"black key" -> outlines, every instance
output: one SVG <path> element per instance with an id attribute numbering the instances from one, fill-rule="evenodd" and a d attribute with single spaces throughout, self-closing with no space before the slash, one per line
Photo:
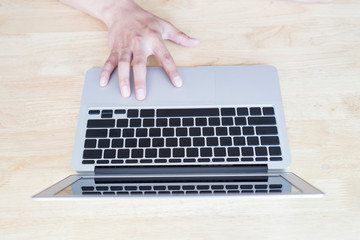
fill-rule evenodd
<path id="1" fill-rule="evenodd" d="M 117 127 L 128 127 L 128 119 L 118 119 L 117 122 Z"/>
<path id="2" fill-rule="evenodd" d="M 281 153 L 281 148 L 279 147 L 269 147 L 269 152 L 271 156 L 279 156 L 283 153 Z"/>
<path id="3" fill-rule="evenodd" d="M 258 161 L 268 161 L 268 158 L 266 157 L 256 157 L 255 160 Z"/>
<path id="4" fill-rule="evenodd" d="M 264 136 L 260 137 L 261 139 L 261 144 L 264 145 L 279 145 L 279 138 L 276 136 Z"/>
<path id="5" fill-rule="evenodd" d="M 228 135 L 227 130 L 227 128 L 225 127 L 217 127 L 216 130 L 216 135 L 221 136 Z"/>
<path id="6" fill-rule="evenodd" d="M 235 108 L 222 108 L 221 111 L 221 115 L 224 116 L 235 116 Z"/>
<path id="7" fill-rule="evenodd" d="M 263 114 L 266 115 L 274 115 L 274 108 L 272 107 L 264 107 L 263 110 Z"/>
<path id="8" fill-rule="evenodd" d="M 223 162 L 226 160 L 223 158 L 214 158 L 213 157 L 212 162 Z"/>
<path id="9" fill-rule="evenodd" d="M 241 161 L 250 162 L 248 161 L 253 161 L 254 159 L 250 157 L 245 157 L 241 158 Z"/>
<path id="10" fill-rule="evenodd" d="M 183 162 L 186 163 L 191 163 L 196 162 L 196 159 L 194 158 L 187 158 L 183 159 Z"/>
<path id="11" fill-rule="evenodd" d="M 163 149 L 159 149 L 159 157 L 171 157 L 171 149 L 169 148 L 161 148 Z"/>
<path id="12" fill-rule="evenodd" d="M 121 135 L 121 130 L 119 129 L 110 129 L 109 136 L 109 137 L 113 138 L 116 137 L 120 137 Z"/>
<path id="13" fill-rule="evenodd" d="M 214 128 L 212 127 L 204 127 L 203 130 L 203 136 L 213 136 L 215 133 Z"/>
<path id="14" fill-rule="evenodd" d="M 238 189 L 239 188 L 238 185 L 226 185 L 226 189 L 231 190 Z"/>
<path id="15" fill-rule="evenodd" d="M 181 121 L 180 118 L 172 118 L 170 119 L 169 120 L 169 126 L 180 126 L 181 125 Z"/>
<path id="16" fill-rule="evenodd" d="M 123 189 L 123 187 L 121 186 L 110 186 L 111 191 L 122 191 Z"/>
<path id="17" fill-rule="evenodd" d="M 179 142 L 180 144 L 180 146 L 191 146 L 191 138 L 180 138 Z"/>
<path id="18" fill-rule="evenodd" d="M 113 138 L 111 147 L 114 148 L 119 148 L 123 147 L 123 141 L 125 140 L 121 139 L 114 139 Z"/>
<path id="19" fill-rule="evenodd" d="M 155 123 L 154 119 L 150 118 L 151 119 L 143 119 L 143 127 L 153 127 L 154 125 L 154 121 Z"/>
<path id="20" fill-rule="evenodd" d="M 140 112 L 136 109 L 129 109 L 127 113 L 127 117 L 129 118 L 133 118 L 136 117 L 134 118 L 138 117 L 138 112 Z"/>
<path id="21" fill-rule="evenodd" d="M 207 124 L 207 119 L 205 118 L 196 118 L 195 120 L 196 126 L 206 126 Z"/>
<path id="22" fill-rule="evenodd" d="M 266 147 L 256 147 L 255 150 L 256 156 L 267 156 L 267 151 Z"/>
<path id="23" fill-rule="evenodd" d="M 87 128 L 107 128 L 114 127 L 115 125 L 115 120 L 113 119 L 89 119 L 87 123 Z"/>
<path id="24" fill-rule="evenodd" d="M 183 118 L 182 122 L 183 120 L 183 126 L 194 126 L 194 119 L 192 118 Z"/>
<path id="25" fill-rule="evenodd" d="M 193 109 L 158 109 L 157 112 L 157 117 L 188 117 L 209 116 L 219 116 L 219 109 L 215 108 L 195 108 Z"/>
<path id="26" fill-rule="evenodd" d="M 200 158 L 199 157 L 198 162 L 210 162 L 210 159 L 208 158 Z"/>
<path id="27" fill-rule="evenodd" d="M 108 164 L 109 162 L 109 160 L 97 160 L 97 162 L 95 163 L 100 164 Z"/>
<path id="28" fill-rule="evenodd" d="M 129 149 L 120 149 L 118 150 L 118 154 L 117 158 L 129 158 Z"/>
<path id="29" fill-rule="evenodd" d="M 198 157 L 199 154 L 198 149 L 199 148 L 187 148 L 186 151 L 186 156 L 189 157 Z"/>
<path id="30" fill-rule="evenodd" d="M 169 147 L 174 147 L 178 146 L 177 140 L 178 142 L 177 138 L 167 138 L 166 141 L 166 146 Z"/>
<path id="31" fill-rule="evenodd" d="M 215 189 L 214 194 L 225 194 L 226 192 L 227 191 L 220 190 L 216 190 Z"/>
<path id="32" fill-rule="evenodd" d="M 151 149 L 146 149 L 145 152 L 145 157 L 148 158 L 156 158 L 157 156 L 157 149 L 153 149 L 149 148 Z"/>
<path id="33" fill-rule="evenodd" d="M 261 115 L 261 108 L 259 107 L 254 107 L 250 108 L 250 115 Z"/>
<path id="34" fill-rule="evenodd" d="M 130 191 L 128 190 L 132 191 L 137 190 L 137 186 L 125 186 L 125 190 Z"/>
<path id="35" fill-rule="evenodd" d="M 186 191 L 186 194 L 198 194 L 198 191 Z"/>
<path id="36" fill-rule="evenodd" d="M 98 144 L 98 148 L 109 148 L 110 144 L 110 139 L 99 139 Z"/>
<path id="37" fill-rule="evenodd" d="M 216 117 L 218 118 L 209 118 L 209 126 L 219 126 L 220 124 L 220 118 Z"/>
<path id="38" fill-rule="evenodd" d="M 187 128 L 177 128 L 176 131 L 176 136 L 187 136 Z"/>
<path id="39" fill-rule="evenodd" d="M 103 195 L 115 195 L 115 192 L 103 192 Z"/>
<path id="40" fill-rule="evenodd" d="M 266 126 L 262 127 L 256 127 L 256 133 L 259 135 L 271 135 L 278 134 L 277 127 L 275 126 L 273 127 L 269 126 Z"/>
<path id="41" fill-rule="evenodd" d="M 224 189 L 224 185 L 213 185 L 212 184 L 211 189 Z"/>
<path id="42" fill-rule="evenodd" d="M 154 186 L 154 188 L 153 186 L 154 190 L 166 190 L 166 187 L 164 186 Z"/>
<path id="43" fill-rule="evenodd" d="M 80 188 L 84 191 L 93 191 L 94 189 L 94 187 L 92 186 L 84 186 Z"/>
<path id="44" fill-rule="evenodd" d="M 164 139 L 162 138 L 153 138 L 152 142 L 152 146 L 155 147 L 163 147 L 164 145 Z"/>
<path id="45" fill-rule="evenodd" d="M 131 119 L 130 122 L 130 127 L 140 127 L 141 125 L 141 119 Z"/>
<path id="46" fill-rule="evenodd" d="M 220 146 L 230 146 L 232 145 L 232 141 L 231 137 L 221 137 L 220 140 Z"/>
<path id="47" fill-rule="evenodd" d="M 127 162 L 125 163 L 135 164 L 133 163 L 138 163 L 138 160 L 134 159 L 129 159 L 125 161 Z"/>
<path id="48" fill-rule="evenodd" d="M 246 118 L 244 117 L 235 117 L 235 125 L 239 125 L 237 126 L 242 125 L 246 125 L 247 123 L 246 122 Z"/>
<path id="49" fill-rule="evenodd" d="M 152 137 L 156 137 L 161 136 L 161 129 L 159 128 L 151 128 L 149 132 L 149 136 Z"/>
<path id="50" fill-rule="evenodd" d="M 185 152 L 183 148 L 173 148 L 173 157 L 183 157 L 185 156 Z"/>
<path id="51" fill-rule="evenodd" d="M 117 192 L 117 195 L 129 195 L 129 193 L 127 192 Z"/>
<path id="52" fill-rule="evenodd" d="M 250 125 L 274 125 L 276 124 L 276 120 L 275 117 L 248 117 L 249 126 Z"/>
<path id="53" fill-rule="evenodd" d="M 212 149 L 210 148 L 202 148 L 201 147 L 200 152 L 201 157 L 211 157 L 212 155 Z"/>
<path id="54" fill-rule="evenodd" d="M 200 136 L 201 134 L 201 129 L 199 128 L 191 128 L 189 129 L 190 131 L 190 136 Z"/>
<path id="55" fill-rule="evenodd" d="M 117 109 L 113 112 L 116 114 L 125 114 L 126 112 L 126 110 L 122 109 Z"/>
<path id="56" fill-rule="evenodd" d="M 170 160 L 169 158 L 169 163 L 181 163 L 181 159 L 179 159 L 171 158 Z"/>
<path id="57" fill-rule="evenodd" d="M 247 137 L 247 141 L 248 145 L 252 145 L 250 146 L 255 145 L 259 145 L 259 141 L 258 137 Z"/>
<path id="58" fill-rule="evenodd" d="M 168 195 L 172 192 L 168 191 L 159 191 L 158 194 L 161 195 Z"/>
<path id="59" fill-rule="evenodd" d="M 173 137 L 174 135 L 174 128 L 163 128 L 163 136 L 166 137 Z"/>
<path id="60" fill-rule="evenodd" d="M 88 114 L 91 115 L 96 115 L 100 114 L 100 110 L 89 110 Z"/>
<path id="61" fill-rule="evenodd" d="M 156 126 L 159 127 L 163 127 L 167 126 L 167 119 L 165 118 L 160 118 L 156 119 Z"/>
<path id="62" fill-rule="evenodd" d="M 251 189 L 254 187 L 251 185 L 241 185 L 240 188 L 243 189 Z"/>
<path id="63" fill-rule="evenodd" d="M 270 157 L 270 161 L 282 161 L 283 160 L 282 157 Z"/>
<path id="64" fill-rule="evenodd" d="M 131 158 L 142 158 L 143 156 L 143 149 L 132 149 L 131 152 Z"/>
<path id="65" fill-rule="evenodd" d="M 233 125 L 233 118 L 229 117 L 223 117 L 222 120 L 222 125 L 224 126 L 228 126 Z"/>
<path id="66" fill-rule="evenodd" d="M 140 163 L 152 163 L 152 159 L 142 159 L 141 158 Z"/>
<path id="67" fill-rule="evenodd" d="M 101 192 L 82 192 L 83 195 L 101 195 Z"/>
<path id="68" fill-rule="evenodd" d="M 123 129 L 123 137 L 134 137 L 134 129 Z"/>
<path id="69" fill-rule="evenodd" d="M 205 139 L 201 137 L 195 137 L 197 138 L 193 138 L 193 146 L 204 146 L 205 144 Z"/>
<path id="70" fill-rule="evenodd" d="M 86 132 L 86 138 L 106 138 L 107 136 L 107 129 L 88 129 Z"/>
<path id="71" fill-rule="evenodd" d="M 169 185 L 168 188 L 168 190 L 180 190 L 180 186 L 174 185 Z"/>
<path id="72" fill-rule="evenodd" d="M 112 118 L 113 116 L 112 112 L 111 114 L 103 113 L 101 114 L 101 118 Z"/>
<path id="73" fill-rule="evenodd" d="M 196 188 L 199 190 L 208 190 L 210 188 L 209 185 L 198 185 Z"/>
<path id="74" fill-rule="evenodd" d="M 116 156 L 116 150 L 114 149 L 106 149 L 104 152 L 104 158 L 115 158 Z"/>
<path id="75" fill-rule="evenodd" d="M 140 128 L 136 129 L 136 137 L 147 137 L 147 129 L 145 128 Z"/>
<path id="76" fill-rule="evenodd" d="M 271 184 L 268 186 L 272 189 L 273 189 L 276 188 L 274 189 L 278 188 L 282 188 L 282 184 Z"/>
<path id="77" fill-rule="evenodd" d="M 96 162 L 93 160 L 84 160 L 83 159 L 82 164 L 93 164 Z"/>
<path id="78" fill-rule="evenodd" d="M 83 159 L 97 159 L 102 157 L 102 150 L 84 150 L 83 155 Z"/>
<path id="79" fill-rule="evenodd" d="M 241 135 L 241 131 L 240 127 L 230 127 L 229 130 L 230 135 L 234 136 L 235 135 Z"/>
<path id="80" fill-rule="evenodd" d="M 271 190 L 268 192 L 273 193 L 281 193 L 283 191 L 276 189 L 275 190 Z"/>
<path id="81" fill-rule="evenodd" d="M 241 148 L 242 156 L 252 156 L 254 155 L 253 148 L 251 147 L 243 147 Z"/>
<path id="82" fill-rule="evenodd" d="M 210 137 L 206 139 L 207 142 L 207 146 L 217 146 L 219 145 L 218 138 L 216 137 Z"/>
<path id="83" fill-rule="evenodd" d="M 140 111 L 140 117 L 154 117 L 155 113 L 155 110 L 153 109 L 143 109 L 141 110 Z"/>
<path id="84" fill-rule="evenodd" d="M 250 113 L 248 113 L 248 109 L 246 108 L 237 108 L 237 115 L 240 116 L 246 116 Z"/>
<path id="85" fill-rule="evenodd" d="M 239 158 L 227 158 L 227 162 L 239 162 Z"/>
<path id="86" fill-rule="evenodd" d="M 113 112 L 113 110 L 102 110 L 102 113 L 105 114 L 112 114 Z"/>
<path id="87" fill-rule="evenodd" d="M 139 190 L 151 190 L 152 189 L 151 186 L 139 186 Z"/>
<path id="88" fill-rule="evenodd" d="M 214 148 L 214 156 L 226 156 L 226 149 L 224 148 Z"/>
<path id="89" fill-rule="evenodd" d="M 139 147 L 150 147 L 151 143 L 150 142 L 150 138 L 142 138 L 140 139 L 139 140 Z"/>
<path id="90" fill-rule="evenodd" d="M 240 156 L 240 149 L 237 147 L 230 147 L 226 150 L 228 150 L 228 156 Z"/>
<path id="91" fill-rule="evenodd" d="M 255 185 L 255 189 L 267 189 L 267 185 Z"/>
<path id="92" fill-rule="evenodd" d="M 195 186 L 191 185 L 183 185 L 182 188 L 184 190 L 194 190 L 195 188 Z"/>
<path id="93" fill-rule="evenodd" d="M 243 135 L 254 135 L 255 134 L 254 129 L 253 127 L 243 127 L 242 129 Z"/>
<path id="94" fill-rule="evenodd" d="M 137 139 L 135 138 L 127 138 L 125 141 L 125 147 L 132 148 L 136 147 L 137 145 Z"/>
<path id="95" fill-rule="evenodd" d="M 234 140 L 234 145 L 237 146 L 243 146 L 247 143 L 245 143 L 245 138 L 243 137 L 234 137 L 233 142 Z"/>
<path id="96" fill-rule="evenodd" d="M 86 139 L 84 144 L 84 148 L 95 148 L 96 146 L 96 139 Z"/>

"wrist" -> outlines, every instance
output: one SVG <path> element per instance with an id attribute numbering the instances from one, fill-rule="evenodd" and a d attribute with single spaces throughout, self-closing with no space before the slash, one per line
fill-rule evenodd
<path id="1" fill-rule="evenodd" d="M 105 1 L 101 10 L 101 16 L 100 20 L 102 20 L 109 29 L 110 27 L 117 17 L 121 16 L 124 13 L 132 11 L 135 8 L 139 6 L 132 0 L 110 0 L 105 3 Z"/>

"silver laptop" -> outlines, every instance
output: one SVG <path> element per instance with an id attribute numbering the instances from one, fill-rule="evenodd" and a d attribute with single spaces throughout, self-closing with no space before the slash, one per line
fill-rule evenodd
<path id="1" fill-rule="evenodd" d="M 291 160 L 277 70 L 271 66 L 212 66 L 179 69 L 184 81 L 183 88 L 173 88 L 163 68 L 147 68 L 147 98 L 143 101 L 136 100 L 134 94 L 127 99 L 121 97 L 118 84 L 117 71 L 113 73 L 108 86 L 103 88 L 97 83 L 102 69 L 92 69 L 87 72 L 83 92 L 72 162 L 72 166 L 79 174 L 70 176 L 33 197 L 38 199 L 57 198 L 65 199 L 69 198 L 194 197 L 263 197 L 286 196 L 322 196 L 323 193 L 292 173 L 284 172 L 291 165 Z"/>

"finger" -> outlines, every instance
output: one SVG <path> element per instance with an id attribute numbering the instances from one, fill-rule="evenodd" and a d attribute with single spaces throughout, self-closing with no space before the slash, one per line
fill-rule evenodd
<path id="1" fill-rule="evenodd" d="M 100 77 L 100 86 L 104 87 L 105 86 L 108 84 L 110 77 L 115 68 L 117 64 L 117 54 L 116 52 L 112 52 L 109 57 L 105 63 L 102 71 Z"/>
<path id="2" fill-rule="evenodd" d="M 131 92 L 130 91 L 130 82 L 129 77 L 130 71 L 131 53 L 128 51 L 123 51 L 120 56 L 118 62 L 118 75 L 120 91 L 122 96 L 126 98 L 130 96 Z"/>
<path id="3" fill-rule="evenodd" d="M 146 66 L 147 56 L 141 52 L 135 52 L 133 58 L 133 65 L 134 81 L 136 97 L 139 101 L 145 99 L 146 93 Z"/>
<path id="4" fill-rule="evenodd" d="M 154 49 L 154 53 L 157 58 L 158 58 L 166 72 L 169 77 L 170 80 L 175 87 L 181 87 L 183 82 L 180 75 L 178 71 L 175 63 L 170 53 L 166 47 L 163 42 L 160 41 L 156 47 Z"/>
<path id="5" fill-rule="evenodd" d="M 172 41 L 180 45 L 188 47 L 192 47 L 197 45 L 199 44 L 199 40 L 190 37 L 181 31 L 176 28 L 176 27 L 169 23 L 168 23 L 164 39 L 167 39 Z"/>

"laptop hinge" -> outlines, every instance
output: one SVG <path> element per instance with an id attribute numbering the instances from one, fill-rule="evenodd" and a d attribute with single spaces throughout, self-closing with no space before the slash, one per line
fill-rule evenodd
<path id="1" fill-rule="evenodd" d="M 160 174 L 158 175 L 165 174 L 208 174 L 231 173 L 267 173 L 268 169 L 267 164 L 249 164 L 245 165 L 220 165 L 216 166 L 212 165 L 211 166 L 207 165 L 178 166 L 95 166 L 95 174 Z"/>

